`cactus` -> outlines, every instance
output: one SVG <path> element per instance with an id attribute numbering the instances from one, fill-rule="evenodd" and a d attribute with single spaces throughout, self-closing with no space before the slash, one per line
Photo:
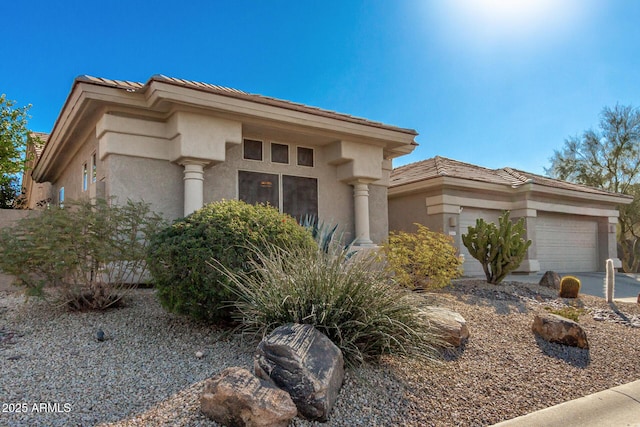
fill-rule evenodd
<path id="1" fill-rule="evenodd" d="M 559 296 L 562 298 L 577 298 L 580 290 L 581 283 L 579 279 L 573 276 L 564 276 L 561 280 L 560 287 L 560 291 Z"/>
<path id="2" fill-rule="evenodd" d="M 606 301 L 610 303 L 613 302 L 615 286 L 615 272 L 613 263 L 613 259 L 607 259 L 606 264 L 605 289 L 604 289 Z"/>
<path id="3" fill-rule="evenodd" d="M 531 244 L 531 240 L 526 240 L 522 237 L 526 231 L 524 227 L 524 219 L 522 218 L 514 225 L 509 219 L 509 213 L 507 210 L 499 219 L 499 225 L 492 223 L 487 223 L 481 218 L 476 219 L 476 226 L 468 227 L 468 233 L 461 236 L 463 243 L 473 257 L 480 261 L 488 283 L 498 284 L 512 271 L 519 267 L 526 254 L 527 250 Z"/>

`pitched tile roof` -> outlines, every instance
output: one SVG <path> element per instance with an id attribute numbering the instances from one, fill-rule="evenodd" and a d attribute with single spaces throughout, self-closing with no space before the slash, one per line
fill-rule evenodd
<path id="1" fill-rule="evenodd" d="M 606 195 L 615 195 L 627 198 L 631 196 L 614 193 L 583 185 L 563 181 L 507 167 L 499 169 L 491 169 L 442 157 L 437 155 L 436 157 L 402 166 L 394 169 L 391 174 L 390 188 L 421 181 L 425 181 L 439 177 L 445 176 L 481 182 L 503 185 L 515 188 L 530 183 L 547 187 L 577 191 L 587 193 Z"/>
<path id="2" fill-rule="evenodd" d="M 216 94 L 278 107 L 311 114 L 379 128 L 413 135 L 417 135 L 416 131 L 412 129 L 398 127 L 366 119 L 302 104 L 261 95 L 254 94 L 231 88 L 205 83 L 169 77 L 162 75 L 153 75 L 146 83 L 118 80 L 114 80 L 83 75 L 76 78 L 76 82 L 86 82 L 103 86 L 112 87 L 126 90 L 130 92 L 145 91 L 155 81 Z"/>
<path id="3" fill-rule="evenodd" d="M 34 150 L 36 154 L 36 157 L 39 158 L 42 153 L 47 142 L 49 137 L 49 133 L 37 132 L 31 132 L 31 136 L 37 141 L 39 140 L 40 142 L 34 144 Z"/>

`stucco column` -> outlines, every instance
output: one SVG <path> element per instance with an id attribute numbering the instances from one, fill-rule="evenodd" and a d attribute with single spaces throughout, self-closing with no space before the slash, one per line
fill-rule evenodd
<path id="1" fill-rule="evenodd" d="M 617 231 L 618 217 L 602 217 L 598 219 L 598 271 L 605 271 L 606 259 L 613 259 L 614 264 L 614 268 L 622 268 L 622 261 L 618 258 L 617 241 Z"/>
<path id="2" fill-rule="evenodd" d="M 203 206 L 204 202 L 203 192 L 204 176 L 204 165 L 200 162 L 183 162 L 182 164 L 184 168 L 184 215 L 186 216 L 199 209 Z"/>
<path id="3" fill-rule="evenodd" d="M 524 259 L 518 268 L 513 273 L 528 274 L 534 274 L 540 271 L 540 265 L 537 254 L 537 209 L 524 208 L 511 211 L 511 221 L 515 223 L 522 218 L 524 219 L 525 233 L 522 237 L 526 240 L 531 240 L 532 244 L 528 248 Z"/>
<path id="4" fill-rule="evenodd" d="M 360 246 L 373 246 L 373 242 L 370 238 L 369 211 L 369 187 L 367 183 L 356 182 L 352 184 L 354 188 L 354 206 L 355 228 L 355 232 L 356 238 L 353 245 Z"/>

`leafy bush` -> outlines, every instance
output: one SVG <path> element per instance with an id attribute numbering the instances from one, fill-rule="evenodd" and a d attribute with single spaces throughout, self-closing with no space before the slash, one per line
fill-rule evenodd
<path id="1" fill-rule="evenodd" d="M 229 201 L 223 200 L 208 205 L 184 218 L 177 220 L 154 237 L 147 257 L 159 298 L 163 306 L 170 311 L 213 322 L 227 321 L 233 308 L 232 302 L 234 294 L 230 290 L 228 278 L 206 264 L 213 258 L 233 272 L 248 271 L 254 266 L 251 262 L 252 247 L 264 248 L 267 242 L 278 247 L 297 245 L 315 246 L 311 235 L 292 218 L 267 205 L 250 205 L 244 202 L 233 200 Z"/>
<path id="2" fill-rule="evenodd" d="M 509 219 L 509 212 L 504 212 L 499 219 L 499 225 L 492 223 L 487 223 L 481 218 L 476 219 L 476 227 L 468 227 L 468 233 L 461 236 L 463 243 L 473 257 L 480 261 L 486 276 L 488 283 L 498 284 L 512 271 L 519 267 L 525 256 L 527 250 L 531 244 L 531 240 L 525 240 L 522 236 L 526 233 L 523 217 L 514 225 Z"/>
<path id="3" fill-rule="evenodd" d="M 449 284 L 451 280 L 460 276 L 462 261 L 453 245 L 452 238 L 441 233 L 430 231 L 427 227 L 416 223 L 418 229 L 416 233 L 399 232 L 390 234 L 388 240 L 382 245 L 387 264 L 387 268 L 392 272 L 396 281 L 403 286 L 410 289 L 419 288 L 431 289 L 443 287 Z"/>
<path id="4" fill-rule="evenodd" d="M 145 278 L 147 273 L 145 255 L 149 237 L 161 228 L 161 218 L 152 212 L 147 204 L 128 201 L 124 206 L 111 205 L 105 200 L 97 200 L 94 205 L 88 201 L 66 201 L 64 209 L 53 207 L 21 220 L 13 227 L 3 229 L 0 233 L 0 268 L 7 273 L 17 276 L 19 284 L 26 286 L 28 294 L 54 297 L 54 301 L 68 304 L 71 309 L 103 309 L 117 303 L 126 291 Z"/>
<path id="5" fill-rule="evenodd" d="M 431 329 L 431 313 L 419 307 L 417 296 L 393 284 L 384 270 L 379 268 L 377 254 L 362 252 L 354 253 L 335 242 L 327 250 L 298 245 L 281 248 L 270 245 L 265 250 L 257 250 L 250 262 L 257 274 L 236 273 L 228 270 L 216 263 L 218 271 L 224 272 L 233 284 L 237 296 L 235 317 L 242 332 L 261 337 L 281 325 L 292 323 L 311 324 L 330 338 L 342 351 L 347 364 L 353 366 L 368 360 L 374 360 L 385 354 L 405 355 L 432 361 L 437 360 L 443 342 Z"/>

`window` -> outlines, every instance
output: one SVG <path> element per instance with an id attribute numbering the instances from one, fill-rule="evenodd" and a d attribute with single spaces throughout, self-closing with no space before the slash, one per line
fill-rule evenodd
<path id="1" fill-rule="evenodd" d="M 87 163 L 84 163 L 83 165 L 82 184 L 82 191 L 87 191 L 88 187 L 88 170 Z"/>
<path id="2" fill-rule="evenodd" d="M 59 190 L 58 204 L 60 208 L 64 207 L 64 187 L 61 187 Z"/>
<path id="3" fill-rule="evenodd" d="M 284 175 L 282 178 L 283 208 L 283 212 L 288 213 L 300 222 L 305 216 L 310 215 L 317 219 L 318 213 L 318 190 L 317 179 L 311 178 Z"/>
<path id="4" fill-rule="evenodd" d="M 91 183 L 95 183 L 97 179 L 97 158 L 96 153 L 92 153 L 91 164 Z"/>
<path id="5" fill-rule="evenodd" d="M 289 146 L 283 144 L 271 143 L 271 162 L 276 163 L 289 164 Z"/>
<path id="6" fill-rule="evenodd" d="M 275 174 L 253 172 L 243 171 L 239 171 L 238 179 L 239 183 L 239 199 L 251 204 L 262 203 L 267 203 L 279 209 L 279 176 Z"/>
<path id="7" fill-rule="evenodd" d="M 300 166 L 305 166 L 314 167 L 314 153 L 313 149 L 309 148 L 301 147 L 297 147 L 297 164 Z"/>
<path id="8" fill-rule="evenodd" d="M 277 208 L 282 207 L 282 211 L 291 215 L 299 221 L 307 215 L 318 216 L 318 182 L 316 178 L 312 178 L 273 174 L 244 171 L 238 171 L 239 199 L 251 204 L 262 203 L 268 203 Z M 282 192 L 280 192 L 280 178 L 282 182 Z"/>
<path id="9" fill-rule="evenodd" d="M 263 145 L 262 141 L 255 140 L 245 139 L 243 143 L 243 158 L 250 160 L 256 160 L 263 161 Z"/>

